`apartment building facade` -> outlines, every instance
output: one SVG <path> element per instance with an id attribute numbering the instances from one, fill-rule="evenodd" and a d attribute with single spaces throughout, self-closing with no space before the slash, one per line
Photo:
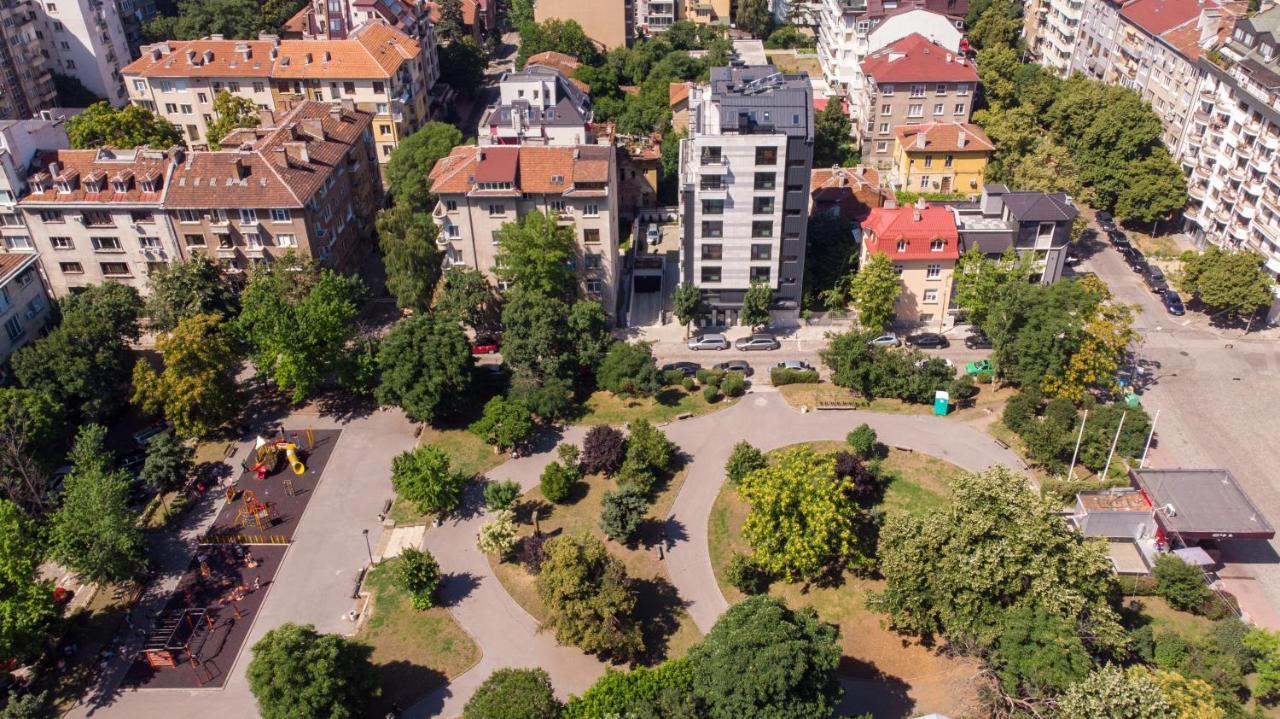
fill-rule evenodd
<path id="1" fill-rule="evenodd" d="M 979 83 L 976 69 L 966 57 L 928 40 L 922 35 L 914 33 L 870 54 L 861 64 L 862 75 L 857 96 L 859 106 L 856 112 L 863 162 L 883 172 L 893 167 L 895 131 L 902 125 L 934 121 L 969 123 Z"/>
<path id="2" fill-rule="evenodd" d="M 968 0 L 821 0 L 817 14 L 817 52 L 825 80 L 834 94 L 852 97 L 862 85 L 862 61 L 870 54 L 914 33 L 918 34 L 954 53 L 959 50 Z"/>
<path id="3" fill-rule="evenodd" d="M 1238 22 L 1229 40 L 1219 50 L 1231 65 L 1226 69 L 1202 57 L 1198 63 L 1201 77 L 1185 132 L 1175 153 L 1188 177 L 1190 201 L 1183 213 L 1183 228 L 1199 246 L 1212 243 L 1227 248 L 1246 249 L 1262 254 L 1267 272 L 1280 279 L 1280 172 L 1276 171 L 1280 145 L 1280 99 L 1275 92 L 1280 83 L 1280 8 L 1274 7 Z"/>
<path id="4" fill-rule="evenodd" d="M 480 144 L 563 145 L 593 144 L 591 102 L 587 94 L 555 68 L 536 64 L 527 66 L 521 71 L 504 73 L 500 79 L 498 103 L 487 107 L 481 117 L 477 134 Z"/>
<path id="5" fill-rule="evenodd" d="M 660 34 L 681 18 L 680 13 L 680 0 L 634 0 L 636 16 L 634 22 L 634 28 L 642 34 Z"/>
<path id="6" fill-rule="evenodd" d="M 587 36 L 609 49 L 628 46 L 635 37 L 636 7 L 637 0 L 611 0 L 607 2 L 583 2 L 579 0 L 539 0 L 534 5 L 535 21 L 542 22 L 552 19 L 577 21 Z"/>
<path id="7" fill-rule="evenodd" d="M 711 69 L 710 85 L 696 85 L 690 90 L 688 137 L 680 143 L 681 280 L 698 286 L 715 326 L 735 325 L 745 292 L 754 284 L 765 284 L 773 290 L 773 310 L 784 319 L 798 316 L 803 275 L 814 131 L 812 92 L 807 76 L 778 73 L 773 65 Z"/>
<path id="8" fill-rule="evenodd" d="M 984 185 L 979 202 L 946 204 L 953 214 L 959 237 L 961 253 L 975 247 L 990 257 L 1000 257 L 1009 247 L 1032 264 L 1031 282 L 1047 285 L 1060 280 L 1064 268 L 1074 221 L 1080 213 L 1071 197 L 1063 193 L 1012 192 L 1002 184 Z"/>
<path id="9" fill-rule="evenodd" d="M 17 205 L 18 200 L 26 194 L 28 171 L 39 153 L 69 148 L 69 143 L 63 120 L 18 120 L 0 121 L 0 246 L 0 251 L 19 252 L 35 252 L 35 247 Z"/>
<path id="10" fill-rule="evenodd" d="M 497 232 L 506 223 L 517 222 L 531 211 L 556 214 L 561 223 L 574 227 L 579 256 L 576 265 L 580 281 L 579 291 L 585 298 L 598 300 L 610 316 L 617 312 L 619 267 L 618 248 L 619 219 L 618 176 L 615 147 L 600 145 L 576 146 L 458 147 L 435 165 L 430 174 L 431 192 L 440 198 L 432 216 L 442 229 L 437 241 L 445 253 L 445 265 L 475 268 L 494 278 L 498 249 Z"/>
<path id="11" fill-rule="evenodd" d="M 903 190 L 925 193 L 976 195 L 984 183 L 985 168 L 994 150 L 994 145 L 979 126 L 969 123 L 938 122 L 918 125 L 901 125 L 895 130 L 892 184 Z"/>
<path id="12" fill-rule="evenodd" d="M 56 93 L 48 60 L 43 56 L 35 3 L 31 0 L 15 0 L 0 6 L 0 120 L 24 120 L 55 104 Z"/>
<path id="13" fill-rule="evenodd" d="M 145 46 L 143 56 L 123 69 L 131 102 L 150 109 L 180 127 L 190 145 L 206 145 L 208 128 L 214 119 L 213 101 L 223 91 L 251 100 L 261 108 L 279 112 L 301 100 L 333 102 L 350 101 L 360 110 L 374 114 L 373 130 L 379 164 L 385 164 L 399 141 L 429 121 L 429 95 L 439 75 L 436 58 L 423 50 L 416 40 L 378 20 L 357 27 L 348 38 L 339 40 L 283 40 L 269 35 L 253 41 L 224 40 L 218 36 L 192 41 L 173 41 Z"/>
<path id="14" fill-rule="evenodd" d="M 686 19 L 698 24 L 706 24 L 727 25 L 733 22 L 735 4 L 735 0 L 682 0 L 684 4 L 680 19 Z"/>
<path id="15" fill-rule="evenodd" d="M 954 311 L 950 310 L 955 265 L 960 255 L 959 238 L 953 214 L 948 208 L 929 204 L 921 200 L 915 205 L 872 208 L 863 226 L 863 240 L 860 251 L 861 262 L 865 264 L 874 254 L 885 254 L 890 258 L 901 283 L 901 289 L 895 301 L 895 323 L 941 331 L 952 326 L 955 320 Z"/>
<path id="16" fill-rule="evenodd" d="M 31 253 L 0 253 L 0 327 L 4 327 L 0 334 L 0 385 L 6 380 L 4 367 L 13 353 L 26 344 L 41 336 L 50 319 L 49 307 L 51 300 L 39 271 L 37 254 Z"/>
<path id="17" fill-rule="evenodd" d="M 123 107 L 128 101 L 121 70 L 132 58 L 119 5 L 111 0 L 58 0 L 54 2 L 37 3 L 41 42 L 52 71 L 77 79 L 90 91 L 117 107 Z"/>

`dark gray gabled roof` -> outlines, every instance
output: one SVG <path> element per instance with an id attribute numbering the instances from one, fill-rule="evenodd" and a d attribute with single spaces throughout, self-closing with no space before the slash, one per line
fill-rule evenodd
<path id="1" fill-rule="evenodd" d="M 1004 204 L 1009 210 L 1011 216 L 1019 222 L 1072 222 L 1079 213 L 1066 194 L 1062 193 L 1012 192 L 1002 196 Z"/>
<path id="2" fill-rule="evenodd" d="M 772 64 L 740 67 L 719 67 L 710 69 L 711 100 L 720 106 L 721 130 L 749 127 L 812 139 L 813 129 L 812 87 L 806 74 L 789 74 L 780 72 Z"/>

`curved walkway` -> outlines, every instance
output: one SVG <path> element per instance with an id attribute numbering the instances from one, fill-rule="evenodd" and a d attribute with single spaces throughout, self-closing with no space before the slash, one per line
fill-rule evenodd
<path id="1" fill-rule="evenodd" d="M 734 444 L 744 439 L 765 451 L 809 440 L 842 440 L 851 429 L 864 422 L 875 428 L 882 443 L 911 448 L 943 458 L 967 470 L 978 471 L 996 464 L 1021 465 L 1017 456 L 971 426 L 932 416 L 849 411 L 800 414 L 775 391 L 747 395 L 731 408 L 665 426 L 666 435 L 689 457 L 688 473 L 667 523 L 667 535 L 674 545 L 667 553 L 668 573 L 699 629 L 705 634 L 728 605 L 720 591 L 711 566 L 707 535 L 710 511 L 724 479 L 724 465 Z M 539 667 L 548 671 L 559 695 L 580 694 L 603 672 L 604 664 L 575 648 L 559 646 L 552 635 L 538 632 L 538 623 L 505 592 L 484 556 L 475 546 L 476 533 L 487 520 L 478 509 L 427 532 L 424 543 L 437 559 L 446 578 L 443 598 L 460 625 L 473 636 L 483 655 L 478 664 L 407 711 L 406 717 L 457 717 L 474 691 L 495 669 L 507 667 Z M 526 491 L 537 485 L 542 468 L 557 457 L 552 446 L 543 452 L 507 462 L 487 474 L 491 480 L 516 480 Z M 588 428 L 567 428 L 562 441 L 580 443 Z M 479 489 L 473 487 L 466 506 L 479 507 Z"/>

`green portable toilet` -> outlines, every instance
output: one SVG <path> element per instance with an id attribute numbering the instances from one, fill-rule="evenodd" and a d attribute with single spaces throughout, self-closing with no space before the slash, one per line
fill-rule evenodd
<path id="1" fill-rule="evenodd" d="M 934 414 L 940 416 L 944 416 L 948 414 L 949 408 L 949 393 L 944 390 L 938 390 L 935 392 L 934 409 Z"/>

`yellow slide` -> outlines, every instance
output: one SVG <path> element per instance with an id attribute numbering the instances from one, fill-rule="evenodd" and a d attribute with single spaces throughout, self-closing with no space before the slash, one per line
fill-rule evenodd
<path id="1" fill-rule="evenodd" d="M 286 452 L 286 456 L 295 475 L 301 475 L 305 473 L 306 469 L 305 465 L 299 458 L 296 451 L 296 445 L 291 443 L 287 443 L 282 445 Z"/>

